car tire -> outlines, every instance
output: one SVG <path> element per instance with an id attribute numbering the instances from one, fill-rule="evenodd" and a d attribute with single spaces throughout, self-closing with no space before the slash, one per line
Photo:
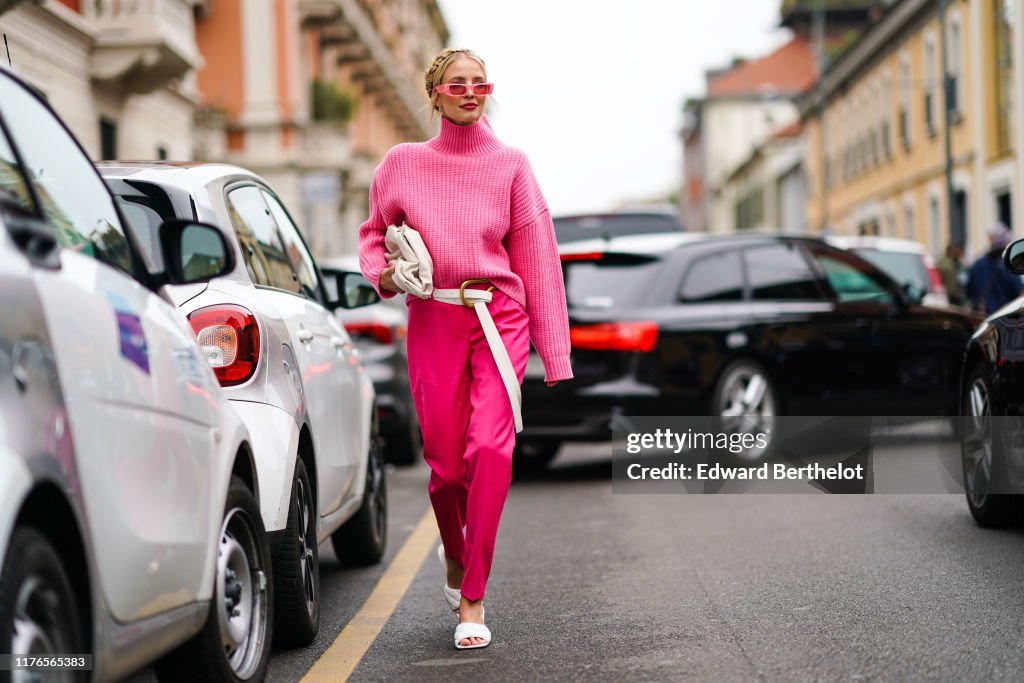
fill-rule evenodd
<path id="1" fill-rule="evenodd" d="M 275 612 L 274 627 L 276 645 L 286 647 L 299 647 L 307 645 L 315 639 L 320 623 L 320 580 L 317 535 L 318 513 L 313 492 L 304 462 L 297 457 L 287 522 L 280 548 L 273 560 Z"/>
<path id="2" fill-rule="evenodd" d="M 238 476 L 232 476 L 218 539 L 214 592 L 206 621 L 200 633 L 156 663 L 157 678 L 164 683 L 185 681 L 198 682 L 263 680 L 271 652 L 273 615 L 273 584 L 270 552 L 258 505 L 252 493 Z M 228 600 L 233 602 L 231 614 L 227 610 Z"/>
<path id="3" fill-rule="evenodd" d="M 513 453 L 512 462 L 513 478 L 527 478 L 536 477 L 545 472 L 558 453 L 562 445 L 562 441 L 542 441 L 524 440 L 516 443 Z"/>
<path id="4" fill-rule="evenodd" d="M 0 576 L 0 652 L 16 655 L 64 656 L 86 652 L 79 609 L 68 575 L 56 550 L 46 537 L 33 527 L 17 527 L 12 535 Z M 65 676 L 54 674 L 54 680 L 69 681 L 89 681 L 89 671 L 71 671 Z"/>
<path id="5" fill-rule="evenodd" d="M 991 405 L 991 388 L 982 364 L 972 369 L 965 387 L 962 405 L 965 415 L 960 442 L 966 503 L 973 518 L 980 527 L 997 528 L 1008 526 L 1019 522 L 1022 496 L 1006 493 L 1008 479 L 1002 439 L 996 431 L 997 424 L 993 420 Z"/>
<path id="6" fill-rule="evenodd" d="M 712 395 L 711 413 L 719 422 L 720 431 L 733 432 L 765 433 L 770 436 L 764 449 L 754 449 L 740 454 L 729 453 L 727 457 L 731 464 L 746 466 L 759 465 L 770 457 L 773 445 L 777 440 L 775 432 L 778 425 L 779 396 L 771 376 L 761 364 L 750 359 L 739 359 L 729 364 L 721 373 Z"/>
<path id="7" fill-rule="evenodd" d="M 375 430 L 370 439 L 365 489 L 361 506 L 358 512 L 331 536 L 332 546 L 338 559 L 343 565 L 353 567 L 370 566 L 380 561 L 386 549 L 387 533 L 387 498 L 386 477 L 380 439 Z"/>
<path id="8" fill-rule="evenodd" d="M 414 421 L 406 429 L 387 436 L 384 451 L 386 461 L 397 466 L 409 466 L 414 464 L 418 461 L 422 445 L 422 437 L 418 423 Z"/>

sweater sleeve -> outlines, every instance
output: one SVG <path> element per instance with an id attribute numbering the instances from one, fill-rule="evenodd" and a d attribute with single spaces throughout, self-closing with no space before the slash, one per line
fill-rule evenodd
<path id="1" fill-rule="evenodd" d="M 383 161 L 374 174 L 369 193 L 369 218 L 359 227 L 359 260 L 361 272 L 383 299 L 392 298 L 398 293 L 381 289 L 380 282 L 380 274 L 388 265 L 386 257 L 387 250 L 384 243 L 388 222 L 382 214 L 381 197 L 386 178 Z"/>
<path id="2" fill-rule="evenodd" d="M 573 375 L 569 359 L 570 347 L 567 308 L 560 260 L 549 209 L 525 155 L 513 181 L 511 200 L 511 225 L 505 243 L 512 271 L 522 279 L 525 288 L 530 337 L 544 364 L 546 381 L 571 379 Z"/>

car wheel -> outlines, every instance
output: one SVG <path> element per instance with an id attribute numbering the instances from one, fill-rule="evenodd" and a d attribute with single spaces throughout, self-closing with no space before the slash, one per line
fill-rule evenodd
<path id="1" fill-rule="evenodd" d="M 384 450 L 386 461 L 397 466 L 406 466 L 414 464 L 418 461 L 422 444 L 422 438 L 418 423 L 414 421 L 405 429 L 387 436 Z"/>
<path id="2" fill-rule="evenodd" d="M 713 415 L 719 417 L 721 430 L 727 433 L 764 434 L 768 437 L 764 448 L 752 448 L 740 453 L 729 453 L 730 458 L 742 465 L 749 466 L 761 463 L 769 456 L 777 423 L 778 397 L 771 379 L 764 367 L 754 361 L 743 359 L 734 362 L 725 368 L 720 377 L 713 394 L 711 411 Z"/>
<path id="3" fill-rule="evenodd" d="M 79 609 L 68 576 L 56 551 L 46 537 L 32 527 L 17 527 L 12 536 L 0 578 L 0 652 L 16 655 L 47 656 L 63 656 L 85 652 Z M 28 674 L 24 680 L 36 680 L 35 675 L 59 682 L 88 681 L 88 671 L 52 671 L 45 674 Z M 20 680 L 16 672 L 12 679 Z"/>
<path id="4" fill-rule="evenodd" d="M 304 463 L 301 459 L 297 459 L 287 523 L 282 544 L 273 562 L 275 601 L 275 618 L 274 625 L 276 645 L 288 647 L 299 647 L 311 643 L 317 634 L 320 620 L 320 583 L 317 535 L 317 512 L 314 502 L 314 495 Z"/>
<path id="5" fill-rule="evenodd" d="M 387 529 L 387 496 L 385 471 L 379 436 L 372 434 L 370 440 L 365 488 L 362 504 L 358 512 L 331 536 L 333 549 L 340 562 L 347 566 L 367 566 L 378 563 L 386 551 Z"/>
<path id="6" fill-rule="evenodd" d="M 998 492 L 1008 484 L 1001 436 L 997 432 L 993 418 L 990 386 L 982 365 L 973 369 L 966 386 L 963 404 L 965 416 L 962 427 L 961 447 L 965 493 L 969 510 L 979 526 L 993 528 L 1007 526 L 1016 520 L 1019 508 L 1020 496 Z"/>
<path id="7" fill-rule="evenodd" d="M 526 478 L 538 476 L 544 472 L 557 455 L 562 445 L 560 441 L 527 441 L 516 442 L 512 460 L 513 476 L 519 478 Z"/>
<path id="8" fill-rule="evenodd" d="M 271 652 L 273 611 L 273 598 L 270 553 L 258 505 L 253 495 L 239 477 L 233 476 L 229 487 L 224 516 L 219 534 L 214 593 L 205 625 L 196 636 L 158 662 L 156 668 L 158 679 L 166 683 L 185 681 L 243 681 L 263 679 Z"/>

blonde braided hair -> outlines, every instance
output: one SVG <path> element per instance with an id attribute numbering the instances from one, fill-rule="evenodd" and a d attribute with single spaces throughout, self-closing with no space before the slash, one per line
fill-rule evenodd
<path id="1" fill-rule="evenodd" d="M 452 63 L 461 58 L 469 58 L 477 61 L 486 72 L 484 60 L 471 50 L 466 48 L 446 48 L 436 55 L 424 75 L 424 84 L 426 93 L 431 102 L 432 110 L 431 117 L 435 115 L 441 109 L 437 104 L 437 95 L 433 89 L 440 84 L 446 71 Z"/>

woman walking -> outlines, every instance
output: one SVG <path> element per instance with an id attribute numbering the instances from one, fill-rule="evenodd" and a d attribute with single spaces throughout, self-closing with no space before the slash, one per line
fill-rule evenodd
<path id="1" fill-rule="evenodd" d="M 482 114 L 494 84 L 488 83 L 483 60 L 469 49 L 446 49 L 436 56 L 425 75 L 425 88 L 434 112 L 442 116 L 440 134 L 425 143 L 401 143 L 390 150 L 376 170 L 370 192 L 370 218 L 359 228 L 361 271 L 385 299 L 400 291 L 386 257 L 385 236 L 388 226 L 405 224 L 418 231 L 433 260 L 433 295 L 429 299 L 408 295 L 408 373 L 424 439 L 423 455 L 431 470 L 428 491 L 440 532 L 446 573 L 445 597 L 460 616 L 454 643 L 460 649 L 488 646 L 491 635 L 485 624 L 483 601 L 501 515 L 510 484 L 518 408 L 518 391 L 524 377 L 531 339 L 544 364 L 547 386 L 571 378 L 566 304 L 558 253 L 548 207 L 524 153 L 501 143 Z M 488 313 L 501 339 L 484 334 Z M 502 345 L 511 364 L 502 377 Z"/>

